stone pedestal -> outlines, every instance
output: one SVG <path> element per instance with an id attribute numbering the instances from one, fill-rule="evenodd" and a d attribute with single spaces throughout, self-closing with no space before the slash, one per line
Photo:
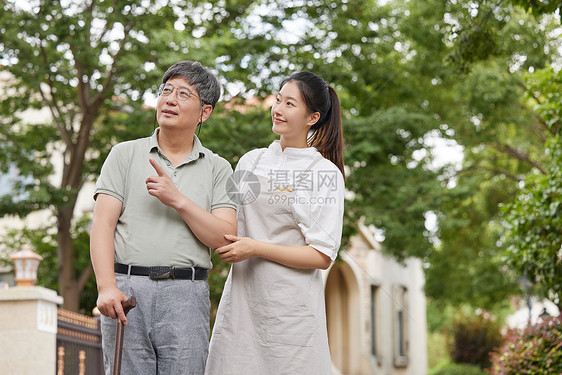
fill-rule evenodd
<path id="1" fill-rule="evenodd" d="M 7 374 L 32 375 L 41 374 L 56 374 L 56 343 L 57 321 L 57 304 L 61 304 L 63 300 L 55 291 L 37 286 L 29 287 L 16 287 L 0 290 L 0 372 Z"/>

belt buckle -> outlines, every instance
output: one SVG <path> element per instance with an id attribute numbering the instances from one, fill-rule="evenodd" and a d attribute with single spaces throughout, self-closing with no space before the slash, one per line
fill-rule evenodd
<path id="1" fill-rule="evenodd" d="M 150 267 L 149 268 L 149 278 L 153 280 L 161 280 L 171 278 L 173 278 L 173 267 L 167 266 L 152 266 Z"/>

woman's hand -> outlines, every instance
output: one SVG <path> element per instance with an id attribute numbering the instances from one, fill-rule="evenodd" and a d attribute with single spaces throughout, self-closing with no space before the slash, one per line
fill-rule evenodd
<path id="1" fill-rule="evenodd" d="M 225 238 L 230 241 L 232 241 L 232 243 L 221 247 L 214 250 L 215 253 L 218 253 L 223 260 L 229 263 L 236 263 L 244 260 L 254 256 L 259 245 L 259 241 L 257 241 L 247 237 L 239 237 L 231 235 L 225 235 Z"/>

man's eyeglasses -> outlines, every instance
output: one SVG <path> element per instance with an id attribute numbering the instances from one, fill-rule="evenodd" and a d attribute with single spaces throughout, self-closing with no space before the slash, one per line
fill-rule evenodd
<path id="1" fill-rule="evenodd" d="M 177 88 L 170 84 L 166 83 L 159 86 L 158 93 L 159 96 L 168 96 L 176 89 L 176 98 L 181 101 L 187 101 L 190 97 L 194 97 L 199 98 L 199 97 L 188 89 L 189 88 L 181 87 Z"/>

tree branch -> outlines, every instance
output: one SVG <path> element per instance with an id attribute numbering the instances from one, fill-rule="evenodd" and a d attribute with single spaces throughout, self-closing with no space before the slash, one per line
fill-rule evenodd
<path id="1" fill-rule="evenodd" d="M 39 91 L 42 98 L 49 108 L 54 120 L 63 140 L 68 148 L 72 147 L 73 143 L 70 135 L 64 121 L 64 116 L 58 105 L 52 80 L 51 76 L 48 72 L 47 76 L 47 80 L 49 88 L 50 100 L 47 97 L 43 91 L 40 82 L 38 85 Z M 48 66 L 48 61 L 46 53 L 42 44 L 40 42 L 39 44 L 42 58 L 45 65 Z"/>
<path id="2" fill-rule="evenodd" d="M 69 163 L 65 165 L 61 187 L 70 187 L 72 188 L 77 186 L 76 179 L 80 174 L 76 169 L 81 169 L 84 157 L 80 155 L 84 142 L 81 138 L 84 130 L 85 130 L 83 124 L 88 122 L 91 115 L 92 109 L 89 103 L 89 77 L 85 77 L 85 71 L 84 66 L 80 60 L 76 49 L 74 45 L 70 43 L 70 49 L 74 55 L 75 67 L 77 71 L 78 85 L 77 89 L 79 104 L 81 109 L 82 117 L 80 126 L 76 142 L 70 150 Z"/>
<path id="3" fill-rule="evenodd" d="M 495 149 L 501 152 L 506 153 L 514 157 L 519 160 L 525 161 L 539 170 L 542 174 L 546 175 L 547 173 L 543 167 L 539 164 L 531 159 L 529 155 L 510 146 L 506 144 L 502 144 L 498 145 L 490 145 Z"/>
<path id="4" fill-rule="evenodd" d="M 84 29 L 86 32 L 85 42 L 86 42 L 88 47 L 92 46 L 91 45 L 91 28 L 93 16 L 93 9 L 95 1 L 93 0 L 92 0 L 89 5 L 87 5 L 84 12 L 85 16 L 85 20 L 86 20 Z"/>
<path id="5" fill-rule="evenodd" d="M 95 0 L 92 0 L 88 6 L 86 7 L 85 12 L 86 13 L 90 15 L 94 14 L 93 13 L 93 9 L 95 2 Z"/>
<path id="6" fill-rule="evenodd" d="M 100 106 L 104 96 L 108 90 L 112 87 L 113 83 L 113 78 L 116 72 L 116 66 L 119 59 L 123 52 L 125 44 L 127 40 L 133 25 L 132 23 L 128 23 L 124 28 L 124 36 L 119 45 L 119 49 L 116 54 L 112 57 L 113 61 L 111 66 L 105 79 L 101 89 L 96 95 L 91 102 L 92 106 L 96 108 Z"/>
<path id="7" fill-rule="evenodd" d="M 79 56 L 75 53 L 75 64 L 78 74 L 79 81 L 78 90 L 78 95 L 82 114 L 76 142 L 72 150 L 70 163 L 64 171 L 68 170 L 65 186 L 75 189 L 79 188 L 82 184 L 83 167 L 85 158 L 85 154 L 88 148 L 91 130 L 101 104 L 103 99 L 103 94 L 111 87 L 113 80 L 113 72 L 117 59 L 115 58 L 107 78 L 101 91 L 95 95 L 94 99 L 90 99 L 90 92 L 89 77 L 84 77 L 84 67 L 80 60 L 76 57 Z M 125 36 L 121 42 L 119 50 L 115 57 L 118 57 L 123 50 L 123 46 L 128 34 L 132 27 L 132 22 L 125 27 Z M 93 0 L 87 10 L 92 11 L 94 0 Z M 85 43 L 90 43 L 89 36 L 89 32 L 86 39 Z M 71 52 L 75 52 L 75 47 L 71 44 Z"/>
<path id="8" fill-rule="evenodd" d="M 86 81 L 84 81 L 84 67 L 79 58 L 78 52 L 73 44 L 70 44 L 70 49 L 74 55 L 75 67 L 77 71 L 78 85 L 78 98 L 81 109 L 85 111 L 88 106 L 89 96 L 89 91 L 88 93 L 89 85 L 89 81 L 86 77 Z"/>
<path id="9" fill-rule="evenodd" d="M 533 124 L 531 128 L 531 132 L 537 135 L 542 142 L 545 143 L 548 139 L 546 135 L 545 137 L 544 131 L 545 129 L 550 132 L 554 135 L 555 135 L 549 127 L 541 121 L 542 119 L 537 114 L 536 119 L 537 121 Z"/>
<path id="10" fill-rule="evenodd" d="M 480 162 L 484 160 L 483 158 L 478 158 L 470 165 L 463 168 L 455 173 L 452 177 L 457 177 L 461 175 L 465 174 L 471 171 L 485 170 L 490 171 L 497 175 L 500 174 L 504 175 L 518 182 L 524 180 L 524 178 L 505 170 L 495 167 L 487 167 L 480 165 Z"/>
<path id="11" fill-rule="evenodd" d="M 537 96 L 535 94 L 530 88 L 525 85 L 521 83 L 519 83 L 519 86 L 531 96 L 539 105 L 544 104 L 539 100 L 541 99 Z"/>
<path id="12" fill-rule="evenodd" d="M 493 13 L 495 9 L 499 7 L 503 1 L 504 0 L 500 0 L 494 5 L 496 6 L 492 6 L 486 14 L 482 16 L 481 20 L 477 23 L 472 26 L 469 31 L 471 31 L 481 27 L 483 24 L 487 23 L 488 20 Z M 480 13 L 479 11 L 478 16 Z"/>
<path id="13" fill-rule="evenodd" d="M 72 140 L 64 122 L 64 121 L 59 118 L 55 112 L 59 112 L 59 110 L 54 102 L 55 100 L 49 101 L 39 84 L 39 91 L 41 96 L 43 100 L 47 105 L 52 115 L 57 128 L 63 140 L 67 147 L 67 148 L 71 148 L 73 145 Z M 52 88 L 51 90 L 51 97 L 53 97 Z"/>
<path id="14" fill-rule="evenodd" d="M 551 135 L 555 136 L 557 133 L 557 129 L 555 129 L 551 128 L 544 123 L 539 115 L 537 115 L 537 123 L 535 126 L 536 130 L 537 129 L 536 133 L 540 135 L 539 136 L 543 142 L 546 141 L 546 137 L 541 132 L 537 131 L 539 130 L 537 125 L 539 125 L 544 129 L 548 131 Z M 525 92 L 527 92 L 534 100 L 538 105 L 542 105 L 543 103 L 537 95 L 536 96 L 533 90 L 523 84 L 520 83 L 519 86 L 523 88 Z"/>
<path id="15" fill-rule="evenodd" d="M 92 111 L 84 114 L 81 121 L 77 139 L 73 152 L 72 158 L 69 165 L 69 170 L 67 183 L 70 188 L 79 190 L 82 185 L 82 171 L 85 158 L 85 154 L 88 148 L 91 129 L 96 113 Z"/>
<path id="16" fill-rule="evenodd" d="M 54 89 L 51 78 L 50 74 L 48 72 L 47 76 L 50 90 L 52 105 L 49 105 L 57 126 L 66 145 L 67 146 L 63 154 L 63 172 L 61 182 L 61 187 L 67 186 L 68 178 L 69 174 L 68 165 L 66 159 L 67 152 L 70 152 L 70 159 L 72 158 L 73 152 L 75 146 L 72 140 L 71 135 L 63 120 L 62 124 L 57 120 L 57 116 L 53 112 L 52 106 L 54 106 L 59 114 L 58 118 L 62 118 L 62 113 L 58 107 L 56 98 L 54 94 Z M 44 64 L 48 66 L 48 60 L 44 48 L 40 42 L 40 49 L 43 61 Z M 39 90 L 44 100 L 47 100 L 41 88 L 39 83 Z"/>
<path id="17" fill-rule="evenodd" d="M 519 176 L 505 170 L 495 167 L 492 168 L 488 167 L 480 167 L 486 170 L 492 171 L 494 174 L 499 175 L 504 175 L 509 178 L 517 182 L 523 181 L 524 179 L 523 177 Z"/>

